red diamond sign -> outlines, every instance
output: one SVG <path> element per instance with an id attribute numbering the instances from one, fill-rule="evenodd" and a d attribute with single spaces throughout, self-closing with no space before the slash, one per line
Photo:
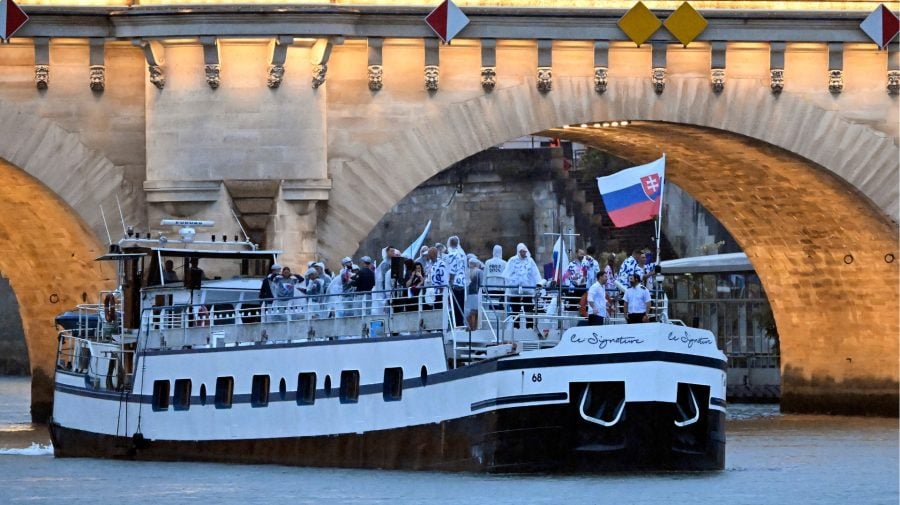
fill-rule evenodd
<path id="1" fill-rule="evenodd" d="M 434 32 L 440 37 L 443 42 L 448 43 L 469 23 L 469 19 L 462 12 L 451 0 L 444 0 L 442 3 L 426 16 L 425 21 Z"/>
<path id="2" fill-rule="evenodd" d="M 860 28 L 883 50 L 900 31 L 900 19 L 883 4 L 881 4 L 860 24 Z"/>
<path id="3" fill-rule="evenodd" d="M 10 37 L 20 28 L 26 23 L 29 18 L 13 0 L 0 0 L 0 29 L 3 29 L 0 33 L 0 39 L 8 42 Z"/>

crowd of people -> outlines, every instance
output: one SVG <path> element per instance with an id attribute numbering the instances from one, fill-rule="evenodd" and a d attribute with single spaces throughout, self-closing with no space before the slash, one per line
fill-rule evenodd
<path id="1" fill-rule="evenodd" d="M 483 293 L 490 298 L 490 304 L 505 304 L 511 314 L 522 314 L 513 321 L 515 327 L 533 328 L 535 319 L 525 315 L 535 313 L 536 290 L 559 288 L 571 307 L 581 298 L 588 324 L 602 324 L 614 311 L 614 292 L 622 292 L 628 322 L 648 321 L 655 270 L 652 254 L 638 248 L 621 263 L 616 274 L 615 255 L 609 255 L 603 267 L 594 257 L 594 248 L 580 249 L 561 275 L 546 266 L 542 275 L 527 246 L 519 242 L 514 256 L 504 259 L 502 246 L 494 245 L 491 258 L 483 262 L 476 255 L 466 253 L 458 236 L 448 237 L 447 243 L 422 246 L 415 258 L 404 257 L 398 249 L 388 245 L 382 251 L 382 261 L 376 264 L 370 256 L 362 256 L 357 264 L 351 257 L 344 257 L 337 272 L 330 271 L 324 262 L 310 262 L 302 276 L 294 274 L 288 266 L 273 264 L 259 291 L 259 298 L 264 302 L 267 320 L 338 317 L 443 308 L 445 302 L 451 304 L 455 326 L 477 329 Z"/>

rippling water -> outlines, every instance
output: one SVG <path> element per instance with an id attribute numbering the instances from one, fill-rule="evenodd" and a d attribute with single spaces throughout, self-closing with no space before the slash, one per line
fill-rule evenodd
<path id="1" fill-rule="evenodd" d="M 780 415 L 774 405 L 730 405 L 726 470 L 714 473 L 652 473 L 592 476 L 513 476 L 365 470 L 315 469 L 276 466 L 141 462 L 53 458 L 46 428 L 29 424 L 29 379 L 0 377 L 0 504 L 64 503 L 169 504 L 191 503 L 244 504 L 510 504 L 692 504 L 719 503 L 726 505 L 783 503 L 788 504 L 898 504 L 898 421 L 894 419 Z"/>

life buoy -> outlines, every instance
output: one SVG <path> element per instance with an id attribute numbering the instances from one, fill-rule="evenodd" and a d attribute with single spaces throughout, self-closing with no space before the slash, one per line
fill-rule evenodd
<path id="1" fill-rule="evenodd" d="M 209 314 L 208 310 L 205 305 L 200 305 L 198 309 L 197 316 L 197 326 L 205 327 L 209 325 Z"/>
<path id="2" fill-rule="evenodd" d="M 116 301 L 114 295 L 110 293 L 105 296 L 104 301 L 104 307 L 105 317 L 106 321 L 111 323 L 115 321 L 116 317 Z"/>

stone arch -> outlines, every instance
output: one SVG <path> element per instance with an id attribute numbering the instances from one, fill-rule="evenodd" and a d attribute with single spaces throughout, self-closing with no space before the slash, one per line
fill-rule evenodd
<path id="1" fill-rule="evenodd" d="M 318 224 L 318 251 L 326 257 L 337 257 L 356 249 L 359 242 L 391 207 L 415 187 L 456 162 L 507 140 L 564 125 L 610 119 L 648 120 L 702 126 L 743 135 L 792 152 L 820 166 L 847 182 L 892 222 L 900 221 L 900 175 L 897 163 L 899 152 L 897 139 L 869 125 L 845 118 L 839 110 L 828 110 L 801 95 L 784 91 L 779 97 L 772 94 L 767 85 L 756 79 L 730 79 L 724 92 L 718 95 L 712 94 L 707 78 L 669 78 L 665 92 L 658 97 L 647 79 L 629 78 L 611 80 L 606 94 L 598 95 L 588 77 L 555 78 L 553 91 L 541 95 L 532 82 L 524 82 L 436 109 L 396 126 L 387 141 L 367 146 L 358 157 L 331 166 L 333 189 Z"/>
<path id="2" fill-rule="evenodd" d="M 123 171 L 99 152 L 86 146 L 76 134 L 67 131 L 54 122 L 5 101 L 0 101 L 0 121 L 5 135 L 0 147 L 0 217 L 4 250 L 0 257 L 0 274 L 7 277 L 18 301 L 32 373 L 32 418 L 39 422 L 49 418 L 52 400 L 56 334 L 53 325 L 53 316 L 82 302 L 82 293 L 86 294 L 88 303 L 96 303 L 97 290 L 111 286 L 114 275 L 93 260 L 105 250 L 98 238 L 105 241 L 106 233 L 99 206 L 104 204 L 113 237 L 117 237 L 121 224 L 115 202 L 118 194 L 127 223 L 143 222 L 140 192 L 126 184 Z"/>
<path id="3" fill-rule="evenodd" d="M 665 145 L 673 144 L 672 180 L 712 211 L 747 251 L 767 290 L 782 337 L 783 409 L 896 414 L 898 375 L 898 262 L 887 263 L 888 254 L 897 255 L 898 176 L 896 140 L 868 125 L 857 124 L 800 96 L 786 92 L 777 98 L 758 80 L 731 79 L 721 96 L 711 94 L 707 79 L 670 79 L 663 96 L 655 96 L 647 79 L 613 80 L 606 94 L 598 97 L 589 78 L 556 79 L 553 91 L 542 96 L 531 83 L 524 83 L 452 105 L 396 128 L 396 134 L 333 171 L 334 190 L 319 223 L 319 250 L 327 258 L 351 251 L 385 213 L 411 189 L 460 159 L 512 138 L 584 121 L 624 119 L 659 122 L 647 124 L 644 131 L 630 128 L 617 133 L 614 140 L 581 139 L 639 163 L 655 158 Z M 746 191 L 770 185 L 771 196 L 729 200 L 714 197 L 714 192 L 728 189 L 691 166 L 709 167 L 721 178 L 737 175 Z M 571 129 L 552 131 L 561 136 L 576 136 Z M 711 139 L 718 140 L 714 154 L 708 154 Z M 791 176 L 803 181 L 804 189 L 792 183 Z M 852 254 L 854 263 L 844 264 L 846 254 Z"/>
<path id="4" fill-rule="evenodd" d="M 4 133 L 4 140 L 0 144 L 0 157 L 39 181 L 69 207 L 97 238 L 106 240 L 106 232 L 100 209 L 103 204 L 113 238 L 117 237 L 122 225 L 115 202 L 118 197 L 126 222 L 130 224 L 144 223 L 143 210 L 142 188 L 133 188 L 127 180 L 123 169 L 115 165 L 100 152 L 87 146 L 77 134 L 66 130 L 56 123 L 7 101 L 0 100 L 0 126 Z"/>
<path id="5" fill-rule="evenodd" d="M 0 274 L 7 278 L 16 296 L 23 326 L 32 374 L 32 418 L 39 423 L 49 418 L 52 401 L 54 362 L 56 354 L 56 333 L 53 322 L 57 314 L 85 301 L 96 304 L 97 290 L 111 286 L 115 273 L 93 260 L 104 252 L 104 248 L 89 228 L 77 216 L 73 209 L 37 180 L 4 160 L 0 161 L 0 214 L 0 235 L 3 239 L 0 243 Z"/>

